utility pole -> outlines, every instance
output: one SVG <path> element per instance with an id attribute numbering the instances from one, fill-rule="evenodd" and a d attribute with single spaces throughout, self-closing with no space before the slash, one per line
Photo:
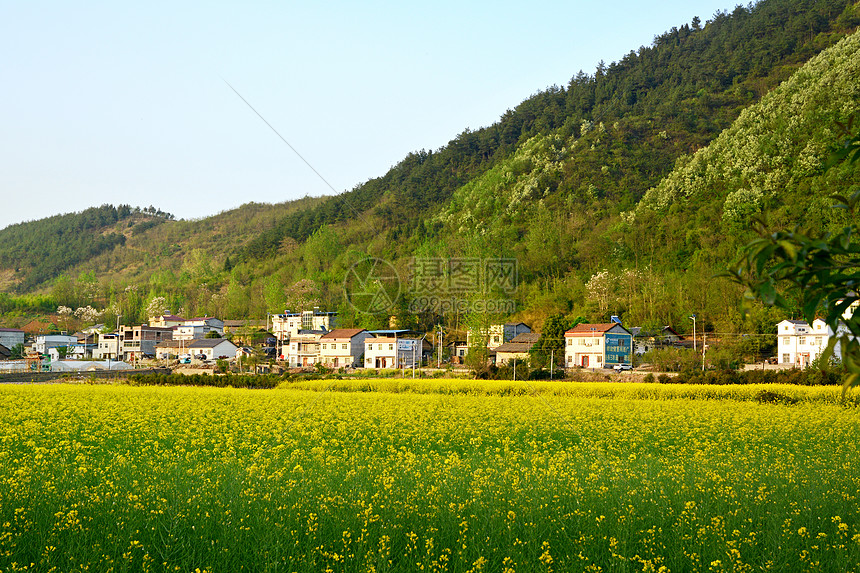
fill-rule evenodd
<path id="1" fill-rule="evenodd" d="M 441 325 L 438 326 L 439 330 L 439 347 L 437 359 L 437 366 L 440 370 L 441 368 L 441 359 L 442 351 L 443 337 L 443 333 Z"/>
<path id="2" fill-rule="evenodd" d="M 697 349 L 696 342 L 696 316 L 695 314 L 691 315 L 693 316 L 687 317 L 693 321 L 693 335 L 694 349 L 694 353 Z"/>
<path id="3" fill-rule="evenodd" d="M 549 367 L 550 369 L 550 379 L 551 381 L 553 377 L 554 363 L 554 349 L 551 349 L 551 358 Z"/>

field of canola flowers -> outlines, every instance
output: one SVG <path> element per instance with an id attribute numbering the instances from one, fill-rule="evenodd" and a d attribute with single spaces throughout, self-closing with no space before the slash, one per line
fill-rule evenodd
<path id="1" fill-rule="evenodd" d="M 256 390 L 70 385 L 1 386 L 0 396 L 0 571 L 573 571 L 850 571 L 860 569 L 860 508 L 859 408 L 838 405 L 839 388 L 778 388 L 800 400 L 795 405 L 762 404 L 749 400 L 755 389 L 663 387 L 651 398 L 647 385 L 543 383 L 539 386 L 455 381 L 424 381 L 421 393 L 393 387 L 314 383 L 303 389 Z"/>

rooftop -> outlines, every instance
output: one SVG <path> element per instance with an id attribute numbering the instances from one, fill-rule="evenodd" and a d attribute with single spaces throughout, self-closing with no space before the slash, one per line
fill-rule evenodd
<path id="1" fill-rule="evenodd" d="M 329 332 L 322 336 L 322 338 L 329 339 L 350 339 L 355 336 L 365 331 L 365 329 L 359 328 L 352 328 L 350 329 L 335 329 Z"/>
<path id="2" fill-rule="evenodd" d="M 609 323 L 598 323 L 594 324 L 586 323 L 581 323 L 566 331 L 565 335 L 588 334 L 604 333 L 616 326 L 621 326 L 616 323 L 613 322 Z"/>

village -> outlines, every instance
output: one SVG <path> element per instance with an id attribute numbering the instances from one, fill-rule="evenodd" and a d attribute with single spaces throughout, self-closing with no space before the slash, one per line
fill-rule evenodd
<path id="1" fill-rule="evenodd" d="M 487 328 L 445 332 L 442 328 L 429 332 L 394 328 L 379 330 L 338 327 L 338 313 L 314 309 L 269 315 L 265 320 L 224 320 L 214 317 L 183 318 L 169 313 L 150 318 L 147 325 L 119 325 L 113 330 L 100 323 L 73 333 L 58 332 L 56 323 L 33 321 L 19 329 L 0 327 L 0 373 L 121 371 L 157 367 L 183 372 L 232 368 L 239 372 L 277 372 L 323 368 L 339 370 L 365 369 L 382 370 L 413 369 L 422 367 L 464 369 L 470 351 L 481 350 L 482 360 L 496 366 L 530 363 L 532 349 L 542 335 L 523 322 L 490 324 Z M 666 348 L 684 349 L 701 354 L 704 369 L 706 351 L 715 340 L 704 332 L 682 335 L 669 325 L 657 331 L 625 326 L 613 315 L 609 323 L 580 323 L 565 331 L 563 341 L 556 342 L 548 360 L 557 368 L 630 370 L 635 367 L 648 368 L 641 360 L 651 350 Z M 817 360 L 836 333 L 820 318 L 810 324 L 800 320 L 784 320 L 776 325 L 777 347 L 774 355 L 746 368 L 805 368 Z M 857 303 L 846 311 L 845 319 L 852 315 Z M 839 358 L 838 344 L 833 355 Z"/>

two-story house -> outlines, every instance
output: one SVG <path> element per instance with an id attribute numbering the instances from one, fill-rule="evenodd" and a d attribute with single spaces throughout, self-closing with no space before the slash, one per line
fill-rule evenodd
<path id="1" fill-rule="evenodd" d="M 618 322 L 593 324 L 584 323 L 577 325 L 565 332 L 565 366 L 569 368 L 576 366 L 591 368 L 597 368 L 613 366 L 617 364 L 631 364 L 633 355 L 633 335 Z"/>
<path id="2" fill-rule="evenodd" d="M 432 351 L 431 344 L 414 331 L 403 329 L 370 331 L 364 342 L 364 368 L 411 368 L 420 364 L 422 359 Z"/>
<path id="3" fill-rule="evenodd" d="M 804 368 L 819 357 L 829 343 L 830 337 L 834 334 L 825 321 L 819 318 L 813 321 L 812 326 L 802 320 L 784 320 L 777 324 L 777 356 L 779 364 L 792 367 Z M 833 352 L 838 358 L 841 354 L 841 349 L 837 346 Z"/>
<path id="4" fill-rule="evenodd" d="M 353 329 L 336 329 L 329 332 L 320 337 L 319 361 L 326 366 L 335 368 L 344 367 L 357 367 L 363 364 L 362 357 L 365 351 L 364 341 L 370 334 L 364 329 L 355 328 Z"/>
<path id="5" fill-rule="evenodd" d="M 173 336 L 173 328 L 152 327 L 144 325 L 138 326 L 125 326 L 120 329 L 119 334 L 120 340 L 119 345 L 122 360 L 134 360 L 146 357 L 154 357 L 156 353 L 156 345 L 165 340 L 172 340 Z"/>
<path id="6" fill-rule="evenodd" d="M 302 368 L 305 367 L 311 367 L 320 362 L 320 356 L 321 338 L 328 332 L 321 330 L 299 330 L 297 333 L 291 336 L 288 343 L 283 343 L 280 359 L 287 361 L 290 367 Z"/>
<path id="7" fill-rule="evenodd" d="M 271 332 L 279 343 L 287 342 L 301 330 L 312 331 L 323 331 L 327 332 L 335 329 L 337 322 L 337 313 L 320 311 L 319 306 L 310 311 L 294 312 L 286 311 L 282 314 L 271 315 Z"/>

